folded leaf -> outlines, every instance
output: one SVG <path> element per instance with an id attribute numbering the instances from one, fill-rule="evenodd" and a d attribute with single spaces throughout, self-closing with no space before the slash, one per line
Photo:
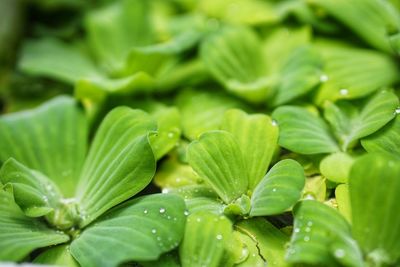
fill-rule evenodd
<path id="1" fill-rule="evenodd" d="M 259 103 L 266 99 L 273 81 L 265 76 L 265 64 L 262 53 L 260 40 L 250 29 L 238 27 L 228 27 L 216 32 L 203 41 L 200 48 L 200 55 L 206 66 L 206 67 L 217 80 L 224 85 L 225 88 L 240 97 L 251 102 Z"/>
<path id="2" fill-rule="evenodd" d="M 262 216 L 278 214 L 283 212 L 294 205 L 301 197 L 301 192 L 305 184 L 305 177 L 303 167 L 295 161 L 290 159 L 285 159 L 274 165 L 256 187 L 251 198 L 251 207 L 250 216 Z"/>
<path id="3" fill-rule="evenodd" d="M 344 258 L 349 262 L 344 266 L 363 266 L 362 255 L 356 243 L 352 239 L 350 226 L 346 220 L 335 210 L 319 202 L 311 200 L 305 200 L 296 205 L 294 209 L 295 222 L 289 248 L 287 251 L 286 258 L 289 263 L 296 264 L 306 264 L 318 266 L 341 266 L 338 261 Z"/>
<path id="4" fill-rule="evenodd" d="M 4 162 L 11 157 L 31 169 L 37 170 L 51 179 L 59 188 L 64 197 L 72 197 L 74 192 L 87 149 L 87 121 L 83 113 L 78 107 L 76 102 L 68 97 L 62 96 L 53 99 L 28 112 L 20 112 L 7 115 L 3 115 L 0 119 L 0 160 Z"/>
<path id="5" fill-rule="evenodd" d="M 320 105 L 324 104 L 325 100 L 335 101 L 338 99 L 352 99 L 366 96 L 379 89 L 390 86 L 399 80 L 398 71 L 398 67 L 393 58 L 380 52 L 372 50 L 355 48 L 336 42 L 322 41 L 315 45 L 321 54 L 324 62 L 325 81 L 319 89 L 315 98 L 315 102 Z"/>
<path id="6" fill-rule="evenodd" d="M 0 241 L 0 261 L 20 261 L 35 249 L 67 242 L 70 238 L 62 232 L 52 230 L 39 220 L 25 216 L 16 203 L 14 202 L 12 194 L 1 189 L 0 190 Z"/>
<path id="7" fill-rule="evenodd" d="M 215 130 L 219 129 L 225 111 L 232 108 L 239 108 L 246 109 L 244 105 L 238 100 L 220 92 L 192 91 L 188 91 L 184 90 L 182 94 L 178 95 L 177 104 L 181 112 L 182 126 L 183 133 L 188 139 L 193 140 L 198 138 L 200 134 L 210 130 Z"/>
<path id="8" fill-rule="evenodd" d="M 251 218 L 253 219 L 244 220 L 240 221 L 236 226 L 237 230 L 242 233 L 247 235 L 257 244 L 258 252 L 267 263 L 268 266 L 284 267 L 289 266 L 285 260 L 284 256 L 285 254 L 286 245 L 289 240 L 288 236 L 283 233 L 277 228 L 265 219 L 259 218 Z M 253 266 L 251 265 L 242 265 L 245 266 Z"/>
<path id="9" fill-rule="evenodd" d="M 11 185 L 15 201 L 25 214 L 30 217 L 36 217 L 43 216 L 55 210 L 59 204 L 62 197 L 56 185 L 44 175 L 39 172 L 29 169 L 25 166 L 14 159 L 11 158 L 4 163 L 0 171 L 0 181 L 6 185 Z"/>
<path id="10" fill-rule="evenodd" d="M 72 254 L 81 266 L 117 266 L 123 262 L 132 261 L 145 261 L 156 260 L 160 255 L 177 247 L 183 235 L 186 217 L 184 214 L 185 206 L 183 200 L 177 196 L 165 194 L 155 194 L 135 199 L 127 202 L 111 210 L 98 219 L 95 224 L 90 226 L 83 231 L 82 234 L 73 241 L 70 249 Z"/>
<path id="11" fill-rule="evenodd" d="M 400 214 L 392 211 L 397 209 L 400 198 L 400 159 L 389 156 L 377 154 L 369 154 L 355 161 L 350 174 L 349 187 L 352 214 L 353 232 L 354 236 L 369 259 L 376 264 L 395 264 L 400 257 L 400 244 L 398 241 L 400 238 Z"/>
<path id="12" fill-rule="evenodd" d="M 233 258 L 230 252 L 232 248 L 234 239 L 233 234 L 232 223 L 224 216 L 217 215 L 202 211 L 204 212 L 198 212 L 188 216 L 183 241 L 180 247 L 180 256 L 182 267 L 197 267 L 206 266 L 210 267 L 227 266 L 233 266 Z"/>
<path id="13" fill-rule="evenodd" d="M 234 200 L 247 192 L 248 182 L 248 176 L 245 163 L 239 146 L 234 137 L 231 133 L 224 131 L 211 131 L 205 133 L 200 136 L 199 140 L 193 142 L 189 145 L 187 154 L 189 163 L 198 174 L 202 178 L 214 189 L 224 202 L 228 204 Z"/>
<path id="14" fill-rule="evenodd" d="M 268 116 L 260 114 L 249 115 L 242 111 L 238 110 L 230 110 L 225 113 L 222 123 L 221 129 L 232 133 L 237 141 L 243 156 L 248 174 L 249 184 L 249 189 L 253 190 L 265 174 L 268 168 L 277 145 L 278 133 L 278 128 Z"/>
<path id="15" fill-rule="evenodd" d="M 314 4 L 323 9 L 338 20 L 347 26 L 372 46 L 388 53 L 392 53 L 390 45 L 386 36 L 388 29 L 399 29 L 400 25 L 399 12 L 388 1 L 380 0 L 311 0 L 310 3 Z"/>
<path id="16" fill-rule="evenodd" d="M 399 99 L 394 93 L 387 91 L 381 91 L 376 94 L 365 103 L 360 111 L 354 106 L 346 102 L 330 103 L 325 106 L 325 111 L 324 115 L 331 125 L 335 134 L 341 143 L 343 151 L 345 151 L 352 147 L 358 139 L 370 135 L 382 127 L 395 117 L 395 111 L 399 104 Z"/>
<path id="17" fill-rule="evenodd" d="M 331 135 L 329 127 L 321 118 L 304 108 L 293 106 L 281 106 L 273 112 L 272 116 L 278 123 L 280 133 L 279 140 L 279 144 L 285 148 L 297 153 L 304 154 L 332 153 L 338 151 L 339 148 L 335 140 Z"/>
<path id="18" fill-rule="evenodd" d="M 97 132 L 86 160 L 83 169 L 77 189 L 76 196 L 82 219 L 80 226 L 82 227 L 88 224 L 110 208 L 133 196 L 149 184 L 155 172 L 155 162 L 153 153 L 148 138 L 148 134 L 156 129 L 155 123 L 146 112 L 135 110 L 125 107 L 118 107 L 111 111 L 103 121 Z"/>
<path id="19" fill-rule="evenodd" d="M 384 127 L 378 131 L 371 135 L 361 140 L 361 144 L 368 152 L 372 153 L 374 152 L 385 153 L 393 155 L 400 157 L 400 117 L 397 115 L 395 119 L 390 122 Z M 398 108 L 395 112 L 397 113 Z"/>
<path id="20" fill-rule="evenodd" d="M 320 84 L 322 75 L 322 61 L 320 57 L 314 49 L 308 46 L 302 46 L 304 47 L 299 47 L 292 52 L 280 71 L 279 80 L 274 91 L 275 93 L 269 103 L 274 106 L 282 105 L 308 93 L 318 85 Z"/>

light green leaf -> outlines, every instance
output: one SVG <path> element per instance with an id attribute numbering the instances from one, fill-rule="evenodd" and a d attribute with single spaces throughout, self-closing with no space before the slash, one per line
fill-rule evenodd
<path id="1" fill-rule="evenodd" d="M 339 211 L 342 215 L 344 217 L 348 220 L 347 221 L 351 223 L 351 206 L 349 192 L 349 188 L 348 184 L 341 184 L 336 187 L 335 191 L 335 195 L 338 208 Z"/>
<path id="2" fill-rule="evenodd" d="M 267 96 L 270 90 L 273 81 L 265 76 L 266 71 L 261 48 L 261 44 L 256 34 L 247 28 L 241 27 L 227 27 L 212 34 L 202 42 L 200 49 L 200 55 L 207 68 L 211 73 L 227 90 L 248 101 L 256 103 L 263 102 Z"/>
<path id="3" fill-rule="evenodd" d="M 259 218 L 252 218 L 254 219 L 243 220 L 235 226 L 238 231 L 247 235 L 257 244 L 258 249 L 258 253 L 262 255 L 262 258 L 266 260 L 268 266 L 284 267 L 288 265 L 284 258 L 286 245 L 289 240 L 289 238 L 278 229 L 265 219 Z M 252 266 L 250 265 L 242 265 L 245 266 Z"/>
<path id="4" fill-rule="evenodd" d="M 234 137 L 231 133 L 224 131 L 211 131 L 201 135 L 198 141 L 194 141 L 189 145 L 187 154 L 189 163 L 198 174 L 202 178 L 211 185 L 225 203 L 229 203 L 247 192 L 248 178 L 245 162 L 241 153 L 240 148 Z"/>
<path id="5" fill-rule="evenodd" d="M 38 217 L 43 216 L 55 210 L 62 196 L 55 184 L 45 176 L 39 172 L 29 169 L 25 166 L 14 159 L 12 157 L 2 165 L 0 172 L 0 181 L 5 185 L 11 185 L 15 202 L 28 217 Z"/>
<path id="6" fill-rule="evenodd" d="M 240 110 L 234 109 L 226 112 L 223 119 L 221 129 L 232 133 L 237 141 L 243 156 L 248 175 L 249 183 L 249 189 L 253 190 L 265 174 L 268 168 L 277 145 L 278 133 L 278 128 L 272 121 L 270 117 L 262 114 L 257 114 L 249 115 Z"/>
<path id="7" fill-rule="evenodd" d="M 231 252 L 235 245 L 232 226 L 232 223 L 224 216 L 217 215 L 203 211 L 192 214 L 188 216 L 183 241 L 180 247 L 180 256 L 182 267 L 202 267 L 200 266 L 217 267 L 222 265 L 228 267 L 233 265 L 234 260 Z"/>
<path id="8" fill-rule="evenodd" d="M 84 77 L 89 77 L 93 78 L 102 76 L 100 72 L 90 60 L 89 56 L 84 54 L 79 47 L 68 44 L 55 39 L 41 39 L 37 40 L 32 40 L 25 43 L 23 48 L 21 57 L 18 63 L 18 68 L 24 72 L 32 75 L 50 77 L 68 83 L 73 84 L 81 78 Z"/>
<path id="9" fill-rule="evenodd" d="M 294 205 L 301 197 L 301 192 L 305 184 L 305 177 L 303 167 L 295 161 L 290 159 L 286 159 L 275 164 L 257 186 L 251 198 L 251 207 L 250 216 L 262 216 L 278 214 L 283 212 Z"/>
<path id="10" fill-rule="evenodd" d="M 88 13 L 85 19 L 85 27 L 88 34 L 88 41 L 98 60 L 105 69 L 111 74 L 118 75 L 125 67 L 125 61 L 131 49 L 137 46 L 149 45 L 153 38 L 152 30 L 150 25 L 149 8 L 149 3 L 144 0 L 131 1 L 129 0 L 123 0 L 111 4 L 100 9 L 94 10 Z"/>
<path id="11" fill-rule="evenodd" d="M 111 111 L 102 122 L 97 132 L 86 160 L 82 172 L 76 194 L 77 201 L 82 219 L 80 226 L 82 227 L 88 224 L 110 208 L 133 196 L 149 184 L 155 172 L 155 159 L 148 138 L 149 132 L 154 131 L 156 127 L 154 122 L 147 113 L 139 110 L 135 110 L 125 107 L 118 107 Z"/>
<path id="12" fill-rule="evenodd" d="M 198 182 L 199 178 L 192 169 L 190 165 L 179 162 L 179 160 L 176 155 L 173 154 L 161 162 L 161 164 L 158 168 L 153 181 L 157 186 L 164 189 L 173 188 L 178 188 L 189 185 L 194 185 Z"/>
<path id="13" fill-rule="evenodd" d="M 399 80 L 398 74 L 399 70 L 397 64 L 392 57 L 377 51 L 365 49 L 361 49 L 348 46 L 341 43 L 329 41 L 317 42 L 315 46 L 320 52 L 324 62 L 325 81 L 319 89 L 315 98 L 315 102 L 319 105 L 323 105 L 325 100 L 329 100 L 333 102 L 339 99 L 352 99 L 366 96 L 379 89 L 390 86 Z"/>
<path id="14" fill-rule="evenodd" d="M 354 236 L 369 259 L 377 264 L 394 264 L 400 257 L 400 244 L 398 241 L 400 238 L 400 213 L 394 212 L 397 208 L 400 200 L 400 160 L 391 156 L 376 154 L 369 154 L 357 160 L 354 164 L 350 173 L 349 186 L 350 197 L 352 213 L 353 231 Z"/>
<path id="15" fill-rule="evenodd" d="M 0 118 L 0 160 L 4 162 L 11 157 L 31 169 L 37 170 L 51 179 L 59 188 L 64 197 L 72 197 L 77 183 L 86 152 L 87 146 L 87 121 L 83 113 L 78 107 L 76 102 L 68 97 L 62 96 L 53 99 L 32 110 L 5 115 Z"/>
<path id="16" fill-rule="evenodd" d="M 294 152 L 302 154 L 308 154 L 331 153 L 338 151 L 340 149 L 331 134 L 328 125 L 317 115 L 302 107 L 290 106 L 281 106 L 273 112 L 272 116 L 278 123 L 280 133 L 279 140 L 279 145 Z"/>
<path id="17" fill-rule="evenodd" d="M 35 249 L 67 242 L 70 238 L 63 233 L 49 229 L 45 224 L 36 219 L 25 216 L 16 203 L 14 202 L 12 194 L 1 189 L 0 190 L 0 253 L 0 261 L 20 261 Z"/>
<path id="18" fill-rule="evenodd" d="M 68 267 L 79 267 L 78 263 L 76 261 L 72 256 L 70 253 L 70 250 L 69 245 L 60 245 L 48 249 L 35 258 L 33 262 L 35 263 L 42 264 L 59 266 Z"/>
<path id="19" fill-rule="evenodd" d="M 325 201 L 327 196 L 327 191 L 326 180 L 323 176 L 317 175 L 318 176 L 307 177 L 305 182 L 303 197 L 305 199 L 310 199 L 308 198 L 314 199 L 321 202 Z"/>
<path id="20" fill-rule="evenodd" d="M 352 260 L 350 264 L 344 266 L 363 266 L 361 253 L 351 236 L 351 228 L 347 221 L 334 209 L 322 203 L 312 200 L 305 200 L 296 205 L 294 209 L 294 213 L 295 219 L 293 233 L 291 238 L 290 245 L 287 251 L 286 258 L 289 263 L 296 264 L 308 264 L 318 266 L 341 266 L 336 259 L 340 259 L 351 256 Z"/>
<path id="21" fill-rule="evenodd" d="M 216 130 L 220 127 L 225 111 L 232 108 L 237 108 L 246 109 L 245 105 L 236 99 L 217 91 L 208 92 L 204 91 L 185 90 L 183 93 L 178 96 L 177 105 L 181 112 L 182 126 L 183 133 L 188 139 L 193 140 L 198 138 L 200 134 L 210 130 Z"/>
<path id="22" fill-rule="evenodd" d="M 299 47 L 292 52 L 280 71 L 279 80 L 274 91 L 275 93 L 269 103 L 274 106 L 282 105 L 308 93 L 320 84 L 322 75 L 322 61 L 320 57 L 312 47 L 308 46 L 302 46 L 304 47 Z"/>
<path id="23" fill-rule="evenodd" d="M 367 101 L 360 111 L 354 106 L 346 102 L 330 103 L 325 106 L 325 111 L 324 115 L 331 125 L 342 146 L 342 150 L 346 151 L 354 146 L 356 141 L 361 138 L 373 133 L 382 127 L 395 117 L 395 111 L 399 104 L 399 99 L 394 93 L 387 91 L 381 91 L 376 94 Z"/>
<path id="24" fill-rule="evenodd" d="M 333 182 L 340 183 L 347 183 L 351 167 L 355 159 L 354 156 L 342 152 L 338 152 L 327 156 L 320 162 L 320 170 L 322 175 L 329 180 Z"/>
<path id="25" fill-rule="evenodd" d="M 243 245 L 242 251 L 243 261 L 237 264 L 235 264 L 235 267 L 265 267 L 265 261 L 259 253 L 257 245 L 257 241 L 252 239 L 249 235 L 238 231 L 235 231 L 234 233 Z"/>
<path id="26" fill-rule="evenodd" d="M 391 47 L 388 41 L 387 34 L 388 29 L 399 29 L 400 25 L 399 12 L 388 1 L 380 0 L 312 0 L 309 2 L 322 8 L 329 14 L 347 26 L 372 46 L 388 53 L 392 53 Z M 361 20 L 364 23 L 360 23 Z"/>
<path id="27" fill-rule="evenodd" d="M 174 253 L 174 251 L 172 252 L 161 255 L 161 257 L 155 261 L 144 262 L 140 262 L 140 266 L 147 267 L 181 267 L 177 253 Z"/>
<path id="28" fill-rule="evenodd" d="M 385 153 L 393 155 L 400 157 L 400 117 L 397 115 L 395 119 L 390 122 L 384 127 L 378 131 L 371 135 L 361 140 L 361 144 L 368 152 L 372 153 L 374 152 Z M 395 112 L 397 113 L 398 108 Z"/>
<path id="29" fill-rule="evenodd" d="M 155 194 L 135 199 L 127 202 L 111 210 L 98 219 L 95 224 L 85 229 L 71 244 L 71 253 L 81 266 L 117 266 L 121 263 L 129 261 L 145 261 L 156 260 L 160 255 L 177 247 L 182 238 L 186 219 L 184 212 L 185 206 L 183 200 L 177 196 L 165 194 Z M 115 249 L 117 244 L 118 249 Z"/>

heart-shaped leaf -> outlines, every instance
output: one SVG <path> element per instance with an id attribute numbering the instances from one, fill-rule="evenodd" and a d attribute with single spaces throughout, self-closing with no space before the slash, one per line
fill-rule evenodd
<path id="1" fill-rule="evenodd" d="M 4 162 L 11 157 L 31 169 L 37 170 L 47 176 L 57 185 L 64 197 L 72 197 L 74 193 L 86 152 L 87 146 L 87 121 L 83 113 L 77 106 L 76 102 L 72 98 L 61 96 L 47 102 L 39 107 L 28 112 L 20 112 L 2 116 L 0 119 L 0 160 Z"/>
<path id="2" fill-rule="evenodd" d="M 199 176 L 209 183 L 222 199 L 228 204 L 234 200 L 247 192 L 248 180 L 248 176 L 245 163 L 239 146 L 234 137 L 231 133 L 224 131 L 210 131 L 201 135 L 199 140 L 194 141 L 189 145 L 187 154 L 189 163 Z"/>
<path id="3" fill-rule="evenodd" d="M 359 110 L 354 106 L 346 102 L 340 102 L 335 104 L 331 103 L 326 105 L 324 115 L 333 127 L 334 131 L 342 146 L 342 150 L 346 151 L 347 149 L 352 147 L 357 140 L 370 134 L 378 130 L 395 117 L 395 110 L 399 105 L 399 98 L 393 93 L 386 90 L 379 92 L 367 101 L 361 110 Z"/>
<path id="4" fill-rule="evenodd" d="M 57 207 L 62 197 L 56 185 L 44 175 L 39 172 L 29 169 L 25 166 L 14 159 L 11 158 L 4 163 L 0 171 L 0 181 L 5 185 L 11 185 L 15 201 L 25 214 L 30 217 L 38 217 L 43 216 L 55 210 Z"/>
<path id="5" fill-rule="evenodd" d="M 400 238 L 400 215 L 396 210 L 400 201 L 400 159 L 389 156 L 377 154 L 368 154 L 355 161 L 350 174 L 349 187 L 352 214 L 353 232 L 354 236 L 369 259 L 377 264 L 395 264 L 400 257 L 400 244 L 398 241 Z"/>
<path id="6" fill-rule="evenodd" d="M 150 183 L 155 171 L 155 162 L 153 153 L 148 138 L 148 134 L 156 129 L 155 123 L 146 112 L 135 110 L 125 107 L 118 107 L 111 111 L 102 122 L 96 134 L 84 166 L 77 189 L 76 197 L 82 219 L 81 226 L 82 227 L 88 224 L 110 208 L 133 196 Z"/>
<path id="7" fill-rule="evenodd" d="M 247 170 L 249 182 L 249 189 L 253 190 L 265 174 L 277 146 L 278 132 L 278 128 L 268 116 L 260 114 L 249 115 L 242 111 L 238 110 L 230 110 L 225 113 L 222 123 L 221 129 L 232 133 L 237 141 L 243 156 Z"/>
<path id="8" fill-rule="evenodd" d="M 20 261 L 32 251 L 38 248 L 54 245 L 66 242 L 69 240 L 69 236 L 65 235 L 64 233 L 49 229 L 44 223 L 36 219 L 25 216 L 18 206 L 14 201 L 12 194 L 1 189 L 0 190 L 0 241 L 0 261 Z"/>
<path id="9" fill-rule="evenodd" d="M 185 205 L 182 199 L 178 196 L 165 194 L 155 194 L 135 199 L 127 202 L 111 210 L 98 219 L 95 224 L 88 227 L 72 242 L 70 250 L 75 259 L 79 262 L 81 266 L 117 266 L 121 263 L 129 261 L 145 261 L 156 260 L 160 255 L 177 247 L 183 235 L 186 217 L 184 214 Z M 118 249 L 114 249 L 117 244 Z"/>
<path id="10" fill-rule="evenodd" d="M 253 219 L 243 220 L 236 225 L 235 226 L 238 231 L 243 233 L 247 235 L 257 244 L 258 252 L 267 263 L 269 266 L 284 267 L 288 265 L 284 258 L 286 246 L 286 244 L 289 240 L 289 237 L 283 233 L 269 222 L 262 218 L 251 218 Z M 253 266 L 251 265 L 244 265 L 242 266 Z"/>
<path id="11" fill-rule="evenodd" d="M 279 145 L 296 153 L 305 154 L 333 153 L 340 149 L 331 134 L 328 125 L 317 115 L 302 107 L 290 106 L 281 106 L 274 111 L 272 116 L 278 123 L 280 133 L 279 140 Z"/>
<path id="12" fill-rule="evenodd" d="M 400 117 L 396 115 L 396 118 L 381 129 L 373 134 L 361 140 L 361 143 L 365 150 L 371 153 L 375 152 L 391 154 L 400 157 Z M 397 108 L 396 111 L 397 114 Z"/>
<path id="13" fill-rule="evenodd" d="M 226 27 L 208 37 L 202 42 L 200 50 L 201 57 L 207 68 L 218 81 L 223 84 L 225 88 L 240 97 L 249 101 L 258 103 L 263 101 L 267 96 L 272 84 L 272 79 L 265 78 L 265 65 L 263 58 L 260 41 L 255 33 L 248 28 L 240 27 Z"/>
<path id="14" fill-rule="evenodd" d="M 227 266 L 233 266 L 233 259 L 231 252 L 234 243 L 232 224 L 226 217 L 202 211 L 189 215 L 187 219 L 183 241 L 180 247 L 180 256 L 182 267 L 202 267 L 200 266 L 217 267 L 222 265 Z"/>
<path id="15" fill-rule="evenodd" d="M 295 204 L 300 198 L 305 182 L 305 177 L 303 167 L 295 161 L 290 159 L 286 159 L 275 164 L 257 186 L 251 198 L 251 207 L 250 216 L 262 216 L 278 214 L 283 212 Z"/>
<path id="16" fill-rule="evenodd" d="M 306 200 L 297 204 L 294 209 L 295 222 L 289 248 L 287 251 L 286 258 L 289 263 L 296 264 L 307 264 L 315 266 L 343 266 L 338 263 L 343 261 L 350 262 L 344 266 L 355 267 L 363 266 L 362 255 L 356 243 L 352 240 L 350 224 L 334 209 L 314 200 Z"/>

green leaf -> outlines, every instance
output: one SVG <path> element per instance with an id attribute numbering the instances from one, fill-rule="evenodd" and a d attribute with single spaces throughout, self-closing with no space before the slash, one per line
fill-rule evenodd
<path id="1" fill-rule="evenodd" d="M 294 214 L 295 218 L 293 234 L 291 238 L 290 245 L 287 251 L 286 258 L 289 263 L 296 264 L 308 264 L 318 266 L 341 266 L 338 261 L 344 258 L 351 263 L 344 266 L 363 266 L 362 259 L 362 255 L 357 245 L 351 237 L 351 231 L 350 226 L 346 220 L 334 209 L 322 203 L 312 200 L 305 200 L 296 205 L 294 209 Z"/>
<path id="2" fill-rule="evenodd" d="M 376 94 L 365 103 L 360 111 L 354 106 L 346 102 L 330 103 L 325 106 L 325 111 L 324 116 L 330 123 L 342 145 L 342 150 L 346 151 L 353 146 L 358 139 L 369 135 L 378 130 L 395 117 L 395 110 L 399 105 L 399 99 L 394 93 L 387 91 L 381 91 Z"/>
<path id="3" fill-rule="evenodd" d="M 320 84 L 322 75 L 322 60 L 315 50 L 309 46 L 303 46 L 296 49 L 291 53 L 280 72 L 280 77 L 275 89 L 275 93 L 269 103 L 274 106 L 282 105 L 308 93 Z"/>
<path id="4" fill-rule="evenodd" d="M 315 5 L 324 9 L 329 14 L 347 26 L 372 46 L 386 52 L 392 53 L 392 51 L 387 36 L 387 29 L 400 29 L 400 24 L 399 13 L 388 1 L 378 0 L 311 0 L 310 2 Z"/>
<path id="5" fill-rule="evenodd" d="M 25 216 L 16 203 L 14 202 L 12 194 L 1 189 L 0 190 L 0 253 L 0 261 L 20 261 L 35 249 L 67 242 L 70 238 L 63 233 L 49 229 L 45 224 L 36 219 Z"/>
<path id="6" fill-rule="evenodd" d="M 317 115 L 302 107 L 290 106 L 281 106 L 273 112 L 272 116 L 278 123 L 280 133 L 279 140 L 279 145 L 294 152 L 302 154 L 308 154 L 331 153 L 338 151 L 340 149 L 331 134 L 328 125 Z"/>
<path id="7" fill-rule="evenodd" d="M 335 191 L 335 195 L 339 212 L 347 219 L 347 221 L 351 223 L 351 206 L 349 192 L 349 188 L 348 184 L 341 184 L 336 187 Z"/>
<path id="8" fill-rule="evenodd" d="M 126 0 L 111 3 L 111 4 L 103 8 L 89 12 L 85 19 L 85 27 L 88 34 L 88 40 L 92 50 L 93 50 L 97 59 L 108 72 L 114 75 L 118 75 L 125 67 L 125 60 L 132 48 L 149 44 L 152 41 L 153 37 L 149 19 L 149 2 L 142 0 L 132 1 Z"/>
<path id="9" fill-rule="evenodd" d="M 267 263 L 269 266 L 284 267 L 288 265 L 284 257 L 285 253 L 286 245 L 289 240 L 288 236 L 282 233 L 281 231 L 266 220 L 261 218 L 254 218 L 250 219 L 241 221 L 235 226 L 239 232 L 241 232 L 249 236 L 256 243 L 258 248 L 258 252 Z"/>
<path id="10" fill-rule="evenodd" d="M 353 232 L 354 236 L 369 259 L 377 264 L 394 264 L 400 257 L 400 244 L 398 241 L 400 238 L 400 214 L 395 211 L 400 200 L 400 160 L 391 156 L 376 154 L 369 154 L 357 160 L 354 164 L 350 174 L 349 187 L 352 214 Z"/>
<path id="11" fill-rule="evenodd" d="M 241 27 L 227 27 L 212 34 L 201 43 L 200 51 L 200 55 L 207 68 L 211 73 L 227 90 L 248 101 L 255 103 L 259 103 L 264 101 L 268 94 L 273 81 L 265 76 L 265 64 L 264 64 L 260 41 L 254 32 L 247 28 Z"/>
<path id="12" fill-rule="evenodd" d="M 184 213 L 185 206 L 183 200 L 177 196 L 165 194 L 155 194 L 135 199 L 127 202 L 111 210 L 98 219 L 95 223 L 84 230 L 71 244 L 71 253 L 81 266 L 117 266 L 123 262 L 132 261 L 145 261 L 156 260 L 160 255 L 177 247 L 183 236 L 186 217 Z M 116 244 L 119 249 L 115 249 Z"/>
<path id="13" fill-rule="evenodd" d="M 266 263 L 265 262 L 265 261 L 259 253 L 257 245 L 258 245 L 256 240 L 254 240 L 248 235 L 244 233 L 237 231 L 234 232 L 234 233 L 243 245 L 242 251 L 243 261 L 237 264 L 235 264 L 235 267 L 264 267 Z"/>
<path id="14" fill-rule="evenodd" d="M 307 177 L 305 182 L 303 197 L 305 199 L 314 199 L 321 202 L 325 201 L 327 196 L 327 192 L 326 179 L 322 176 L 319 175 L 315 176 Z"/>
<path id="15" fill-rule="evenodd" d="M 186 90 L 178 96 L 177 105 L 181 112 L 182 126 L 183 133 L 188 139 L 193 140 L 198 138 L 200 134 L 210 130 L 215 130 L 219 129 L 224 115 L 224 112 L 232 108 L 239 108 L 246 109 L 245 105 L 244 105 L 236 99 L 217 91 L 214 92 Z"/>
<path id="16" fill-rule="evenodd" d="M 361 140 L 361 143 L 367 152 L 373 153 L 374 152 L 385 153 L 393 155 L 400 157 L 400 117 L 397 115 L 395 119 L 387 124 L 387 125 L 378 131 L 371 135 Z M 395 112 L 397 113 L 398 108 Z"/>
<path id="17" fill-rule="evenodd" d="M 191 185 L 195 185 L 197 183 L 198 177 L 193 170 L 190 165 L 179 162 L 176 155 L 172 155 L 165 159 L 161 164 L 158 168 L 153 181 L 157 186 L 164 189 L 169 188 L 179 188 L 183 186 Z"/>
<path id="18" fill-rule="evenodd" d="M 76 261 L 72 256 L 70 253 L 70 250 L 69 245 L 60 245 L 48 249 L 35 258 L 33 262 L 35 263 L 42 264 L 59 266 L 70 267 L 79 267 L 78 263 Z"/>
<path id="19" fill-rule="evenodd" d="M 55 184 L 45 176 L 39 172 L 29 169 L 14 159 L 11 158 L 2 165 L 0 172 L 0 181 L 5 185 L 11 185 L 15 201 L 25 214 L 30 217 L 38 217 L 43 216 L 55 210 L 61 198 L 61 194 Z"/>
<path id="20" fill-rule="evenodd" d="M 149 184 L 155 172 L 155 159 L 148 138 L 149 132 L 154 131 L 156 127 L 154 122 L 147 113 L 139 110 L 135 110 L 125 107 L 119 107 L 112 110 L 103 121 L 97 132 L 83 168 L 76 194 L 77 201 L 82 219 L 80 226 L 85 226 L 107 210 L 112 207 L 131 197 L 140 191 Z"/>
<path id="21" fill-rule="evenodd" d="M 0 118 L 0 141 L 0 160 L 4 162 L 11 157 L 31 169 L 37 170 L 42 173 L 50 179 L 57 185 L 64 197 L 72 197 L 77 183 L 86 152 L 87 146 L 87 121 L 82 111 L 77 107 L 77 103 L 69 97 L 62 96 L 53 99 L 32 110 L 5 115 Z"/>
<path id="22" fill-rule="evenodd" d="M 226 112 L 223 119 L 221 129 L 232 133 L 237 141 L 244 159 L 249 179 L 249 189 L 253 190 L 265 174 L 268 168 L 277 145 L 278 133 L 278 128 L 272 121 L 270 117 L 262 114 L 257 114 L 249 115 L 242 111 L 234 109 Z"/>
<path id="23" fill-rule="evenodd" d="M 305 177 L 303 167 L 295 161 L 290 159 L 286 159 L 275 164 L 257 186 L 251 198 L 251 207 L 250 216 L 262 216 L 278 214 L 283 212 L 294 205 L 301 197 L 301 192 L 305 184 Z"/>
<path id="24" fill-rule="evenodd" d="M 79 47 L 64 43 L 56 39 L 44 39 L 32 40 L 25 43 L 23 48 L 21 57 L 18 63 L 18 68 L 22 71 L 31 75 L 50 77 L 68 83 L 73 84 L 81 78 L 84 77 L 89 77 L 93 78 L 102 76 L 100 72 L 90 60 L 89 56 L 84 54 Z"/>
<path id="25" fill-rule="evenodd" d="M 192 214 L 188 216 L 183 241 L 180 247 L 180 256 L 182 267 L 197 267 L 206 266 L 210 267 L 227 266 L 233 266 L 233 260 L 231 251 L 234 247 L 234 240 L 232 224 L 225 216 L 221 216 L 206 212 L 203 211 Z"/>
<path id="26" fill-rule="evenodd" d="M 398 74 L 399 70 L 397 65 L 393 58 L 380 52 L 372 50 L 355 48 L 337 42 L 323 41 L 316 44 L 315 46 L 321 54 L 324 62 L 325 81 L 319 89 L 315 98 L 315 102 L 320 105 L 324 104 L 325 99 L 333 102 L 339 99 L 352 99 L 366 96 L 379 89 L 390 86 L 399 80 Z"/>
<path id="27" fill-rule="evenodd" d="M 351 167 L 355 159 L 354 157 L 346 153 L 339 152 L 326 156 L 320 163 L 320 170 L 321 174 L 329 180 L 333 182 L 340 183 L 347 183 Z"/>
<path id="28" fill-rule="evenodd" d="M 229 203 L 247 192 L 248 178 L 245 162 L 241 153 L 240 148 L 234 137 L 231 133 L 224 131 L 212 131 L 204 133 L 200 136 L 199 140 L 193 142 L 189 145 L 187 154 L 189 163 L 198 174 L 202 178 L 211 185 L 225 203 Z"/>

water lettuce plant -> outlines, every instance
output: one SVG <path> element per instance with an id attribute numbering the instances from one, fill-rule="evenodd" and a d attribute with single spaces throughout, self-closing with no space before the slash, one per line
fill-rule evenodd
<path id="1" fill-rule="evenodd" d="M 73 267 L 86 266 L 195 267 L 395 267 L 400 266 L 400 168 L 400 103 L 399 99 L 400 5 L 396 0 L 135 0 L 2 0 L 0 8 L 0 265 L 10 266 L 22 264 Z"/>

